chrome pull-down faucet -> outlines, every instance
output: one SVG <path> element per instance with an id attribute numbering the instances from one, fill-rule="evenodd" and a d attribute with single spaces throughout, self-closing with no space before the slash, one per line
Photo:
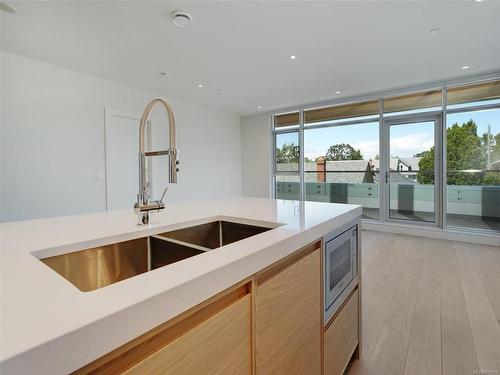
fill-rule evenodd
<path id="1" fill-rule="evenodd" d="M 169 183 L 177 183 L 177 176 L 179 160 L 177 158 L 178 152 L 176 148 L 176 134 L 175 117 L 173 109 L 169 102 L 164 98 L 158 97 L 149 102 L 141 118 L 139 133 L 139 193 L 137 196 L 137 202 L 134 206 L 134 210 L 138 217 L 139 224 L 149 224 L 149 211 L 159 211 L 165 207 L 163 199 L 167 191 L 166 187 L 160 200 L 150 201 L 150 185 L 147 179 L 146 162 L 146 157 L 153 157 L 157 156 L 168 155 L 169 161 Z M 157 105 L 161 105 L 165 110 L 168 116 L 169 128 L 169 147 L 167 150 L 155 151 L 145 151 L 145 140 L 146 128 L 150 114 L 153 109 Z"/>

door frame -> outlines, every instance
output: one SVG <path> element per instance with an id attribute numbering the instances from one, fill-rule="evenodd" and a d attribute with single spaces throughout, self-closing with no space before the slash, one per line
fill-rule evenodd
<path id="1" fill-rule="evenodd" d="M 141 120 L 141 115 L 129 113 L 119 110 L 107 107 L 104 107 L 104 153 L 105 161 L 104 159 L 105 171 L 105 201 L 106 211 L 110 211 L 109 202 L 109 194 L 110 196 L 109 187 L 110 183 L 109 180 L 109 167 L 108 152 L 109 144 L 108 146 L 109 139 L 108 132 L 108 128 L 112 117 L 124 118 L 125 119 L 136 120 L 139 124 Z M 150 147 L 152 138 L 151 133 L 151 121 L 148 121 L 146 128 L 146 147 Z M 152 168 L 147 168 L 147 174 L 152 196 L 153 193 Z M 139 144 L 137 144 L 137 154 L 139 154 Z M 134 202 L 131 202 L 130 208 L 132 208 Z M 138 190 L 139 192 L 139 176 L 138 178 Z M 139 132 L 139 126 L 136 131 Z"/>
<path id="2" fill-rule="evenodd" d="M 431 113 L 394 116 L 383 118 L 381 130 L 380 149 L 380 171 L 381 197 L 380 201 L 381 209 L 381 217 L 385 222 L 402 223 L 425 226 L 438 227 L 442 228 L 444 223 L 443 218 L 444 214 L 443 199 L 444 195 L 443 180 L 443 118 L 441 110 Z M 398 125 L 420 123 L 422 122 L 434 122 L 434 153 L 435 157 L 434 164 L 435 177 L 434 190 L 434 222 L 429 222 L 413 220 L 390 218 L 390 177 L 389 173 L 390 169 L 390 127 Z"/>

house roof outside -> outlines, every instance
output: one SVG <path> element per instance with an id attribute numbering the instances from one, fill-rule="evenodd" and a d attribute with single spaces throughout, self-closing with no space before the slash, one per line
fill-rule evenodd
<path id="1" fill-rule="evenodd" d="M 326 161 L 326 174 L 325 182 L 330 183 L 365 183 L 369 178 L 367 169 L 371 162 L 374 184 L 379 182 L 379 160 L 346 160 L 344 161 Z M 402 173 L 391 173 L 391 182 L 402 183 L 419 184 L 404 174 L 404 172 L 410 170 L 414 172 L 418 172 L 418 163 L 421 158 L 390 158 L 390 170 L 395 171 L 402 170 Z M 281 175 L 286 176 L 286 181 L 293 182 L 299 182 L 298 167 L 298 163 L 279 163 L 276 167 L 277 172 Z M 305 178 L 306 182 L 318 182 L 318 167 L 316 162 L 305 162 Z"/>
<path id="2" fill-rule="evenodd" d="M 390 160 L 390 169 L 393 171 L 404 170 L 408 170 L 410 166 L 412 171 L 419 171 L 419 165 L 420 157 L 403 158 L 399 158 L 391 157 Z M 380 167 L 380 160 L 377 159 L 372 161 L 374 166 L 377 171 Z"/>
<path id="3" fill-rule="evenodd" d="M 325 182 L 336 183 L 363 183 L 369 161 L 365 160 L 347 160 L 343 161 L 326 161 L 326 175 Z M 316 172 L 317 170 L 317 166 L 315 162 L 310 162 L 305 165 L 306 173 L 306 182 L 316 182 L 317 178 L 316 173 L 308 173 L 309 171 Z M 329 172 L 336 172 L 334 173 L 327 173 Z"/>
<path id="4" fill-rule="evenodd" d="M 413 157 L 411 158 L 401 158 L 401 160 L 403 160 L 410 166 L 413 171 L 418 171 L 419 169 L 419 162 L 421 158 L 422 157 Z"/>

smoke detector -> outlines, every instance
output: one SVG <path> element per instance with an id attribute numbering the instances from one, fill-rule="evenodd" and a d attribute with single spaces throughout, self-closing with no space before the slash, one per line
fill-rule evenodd
<path id="1" fill-rule="evenodd" d="M 180 28 L 188 28 L 190 25 L 192 19 L 189 13 L 186 12 L 181 10 L 177 10 L 171 13 L 172 21 L 174 25 Z"/>

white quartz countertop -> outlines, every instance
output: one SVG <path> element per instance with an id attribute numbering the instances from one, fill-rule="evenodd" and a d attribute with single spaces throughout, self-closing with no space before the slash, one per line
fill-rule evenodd
<path id="1" fill-rule="evenodd" d="M 168 205 L 162 212 L 151 214 L 151 224 L 139 227 L 132 209 L 0 224 L 1 258 L 1 319 L 0 374 L 65 374 L 79 368 L 192 307 L 361 215 L 361 207 L 353 205 L 246 198 L 236 198 Z M 90 292 L 83 292 L 40 261 L 40 258 L 132 239 L 212 221 L 219 219 L 241 221 L 249 220 L 263 224 L 278 223 L 283 225 L 266 232 Z"/>

